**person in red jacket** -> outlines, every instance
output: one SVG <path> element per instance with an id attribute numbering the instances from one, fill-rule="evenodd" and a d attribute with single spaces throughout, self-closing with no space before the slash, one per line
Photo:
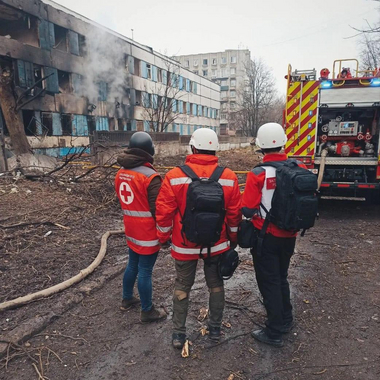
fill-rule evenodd
<path id="1" fill-rule="evenodd" d="M 173 328 L 172 343 L 175 348 L 182 348 L 186 338 L 186 320 L 189 302 L 189 296 L 195 277 L 198 259 L 207 257 L 207 249 L 188 241 L 182 230 L 182 220 L 186 207 L 187 190 L 192 180 L 178 167 L 169 171 L 166 175 L 157 199 L 156 210 L 156 217 L 158 236 L 160 243 L 165 243 L 172 239 L 171 250 L 172 256 L 175 260 L 176 278 L 173 299 Z M 241 220 L 240 201 L 240 194 L 237 177 L 230 169 L 226 168 L 223 172 L 218 182 L 222 185 L 226 214 L 219 241 L 210 247 L 210 258 L 204 261 L 204 270 L 206 282 L 209 289 L 209 337 L 214 340 L 220 340 L 220 330 L 224 307 L 224 292 L 223 281 L 218 272 L 218 262 L 221 254 L 230 249 L 230 245 L 236 246 L 238 226 Z M 193 154 L 186 157 L 185 163 L 201 178 L 209 178 L 218 166 L 218 159 L 215 154 L 219 146 L 217 134 L 212 130 L 207 128 L 202 128 L 195 131 L 191 137 L 190 144 Z"/>
<path id="2" fill-rule="evenodd" d="M 131 137 L 128 150 L 118 157 L 117 161 L 122 167 L 118 172 L 115 179 L 115 188 L 122 209 L 127 243 L 129 250 L 129 260 L 123 278 L 123 297 L 121 309 L 125 310 L 140 302 L 133 294 L 134 285 L 138 276 L 137 284 L 141 302 L 141 322 L 151 322 L 166 318 L 166 313 L 162 310 L 156 309 L 152 302 L 152 272 L 160 248 L 155 225 L 155 203 L 161 184 L 161 178 L 152 165 L 153 164 L 154 146 L 151 138 L 147 132 L 136 132 Z"/>
<path id="3" fill-rule="evenodd" d="M 257 254 L 256 248 L 251 249 L 258 287 L 262 295 L 267 314 L 266 328 L 252 331 L 252 336 L 259 341 L 276 346 L 283 346 L 282 334 L 289 332 L 293 326 L 293 319 L 289 285 L 287 278 L 290 259 L 294 251 L 296 239 L 296 233 L 283 230 L 272 223 L 269 223 L 263 242 L 261 255 Z M 248 173 L 246 185 L 242 200 L 242 212 L 245 217 L 251 218 L 256 229 L 262 230 L 267 211 L 270 212 L 272 199 L 276 186 L 276 168 L 269 166 L 259 166 Z M 288 139 L 282 126 L 276 123 L 266 123 L 259 128 L 257 135 L 256 143 L 264 154 L 263 162 L 283 161 L 287 160 L 287 155 L 280 152 Z M 298 165 L 305 168 L 303 164 Z"/>

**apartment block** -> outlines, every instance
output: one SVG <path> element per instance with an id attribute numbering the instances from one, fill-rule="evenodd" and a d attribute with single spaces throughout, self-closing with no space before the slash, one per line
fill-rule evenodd
<path id="1" fill-rule="evenodd" d="M 220 86 L 209 78 L 197 74 L 151 48 L 108 29 L 52 1 L 46 0 L 2 0 L 0 4 L 0 65 L 2 70 L 10 70 L 13 76 L 17 105 L 22 113 L 25 130 L 32 148 L 39 152 L 57 156 L 62 156 L 78 147 L 89 144 L 91 134 L 97 130 L 115 131 L 120 130 L 152 130 L 152 122 L 148 113 L 164 101 L 168 103 L 172 112 L 170 122 L 165 127 L 165 131 L 176 132 L 186 135 L 201 127 L 209 127 L 219 133 L 220 101 Z M 0 120 L 6 136 L 8 131 L 0 109 Z"/>
<path id="2" fill-rule="evenodd" d="M 247 49 L 234 49 L 221 52 L 198 54 L 176 56 L 175 59 L 184 67 L 190 70 L 195 74 L 211 80 L 221 86 L 221 101 L 220 122 L 221 134 L 226 134 L 228 129 L 235 129 L 229 117 L 230 114 L 237 111 L 241 105 L 241 96 L 244 86 L 246 78 L 246 72 L 245 67 L 247 62 L 251 61 L 251 52 Z"/>

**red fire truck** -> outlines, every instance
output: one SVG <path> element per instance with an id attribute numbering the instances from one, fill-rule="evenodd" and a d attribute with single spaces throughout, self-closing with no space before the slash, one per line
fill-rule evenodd
<path id="1" fill-rule="evenodd" d="M 284 124 L 288 140 L 286 147 L 286 152 L 289 157 L 295 158 L 303 163 L 318 176 L 318 182 L 322 194 L 355 197 L 364 196 L 380 202 L 380 70 L 359 70 L 359 62 L 355 59 L 343 59 L 334 61 L 332 73 L 326 68 L 321 70 L 318 78 L 316 70 L 293 70 L 289 64 L 287 78 L 287 99 L 284 114 Z"/>

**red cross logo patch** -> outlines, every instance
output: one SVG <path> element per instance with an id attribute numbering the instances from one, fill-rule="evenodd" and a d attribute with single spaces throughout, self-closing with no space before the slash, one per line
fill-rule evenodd
<path id="1" fill-rule="evenodd" d="M 122 182 L 119 189 L 119 195 L 122 202 L 128 205 L 132 203 L 134 199 L 134 195 L 128 183 L 124 182 Z"/>

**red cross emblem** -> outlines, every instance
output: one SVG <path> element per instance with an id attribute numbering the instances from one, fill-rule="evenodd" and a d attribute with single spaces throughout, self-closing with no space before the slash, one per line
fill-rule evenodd
<path id="1" fill-rule="evenodd" d="M 273 140 L 274 145 L 276 142 L 276 140 Z"/>
<path id="2" fill-rule="evenodd" d="M 128 205 L 133 202 L 134 198 L 134 195 L 128 183 L 124 182 L 122 183 L 121 183 L 119 191 L 120 198 L 122 202 Z"/>

